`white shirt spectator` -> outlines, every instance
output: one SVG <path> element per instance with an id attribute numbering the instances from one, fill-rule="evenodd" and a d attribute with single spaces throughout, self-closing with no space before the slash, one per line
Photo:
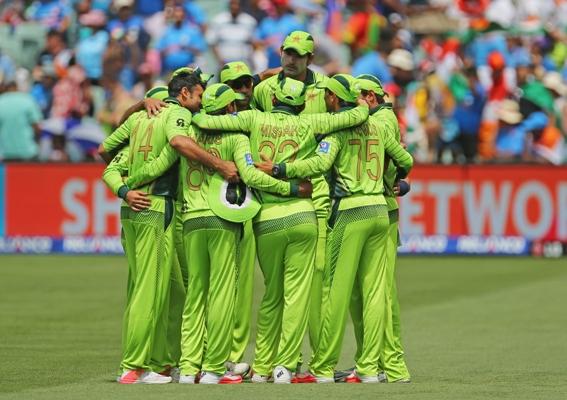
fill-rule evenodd
<path id="1" fill-rule="evenodd" d="M 235 19 L 230 12 L 224 12 L 213 19 L 209 29 L 207 31 L 207 38 L 208 42 L 215 50 L 218 61 L 222 64 L 234 61 L 243 61 L 250 65 L 253 52 L 252 41 L 257 23 L 253 17 L 246 13 L 239 13 Z"/>

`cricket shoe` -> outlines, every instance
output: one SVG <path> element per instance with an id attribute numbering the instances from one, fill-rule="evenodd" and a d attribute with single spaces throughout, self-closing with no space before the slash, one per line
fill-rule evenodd
<path id="1" fill-rule="evenodd" d="M 289 384 L 291 383 L 292 375 L 291 371 L 290 371 L 286 368 L 282 366 L 276 366 L 273 372 L 273 380 L 275 384 Z"/>
<path id="2" fill-rule="evenodd" d="M 125 370 L 120 378 L 119 383 L 124 384 L 166 384 L 172 381 L 171 377 L 167 376 L 163 376 L 159 374 L 152 371 L 139 370 Z"/>
<path id="3" fill-rule="evenodd" d="M 317 383 L 317 378 L 309 372 L 304 372 L 306 373 L 298 373 L 293 376 L 291 380 L 291 383 Z"/>
<path id="4" fill-rule="evenodd" d="M 249 364 L 244 362 L 238 362 L 240 363 L 235 363 L 233 366 L 232 373 L 236 375 L 238 375 L 244 378 L 250 373 L 251 369 Z"/>
<path id="5" fill-rule="evenodd" d="M 194 375 L 180 375 L 179 377 L 179 381 L 177 381 L 181 384 L 196 384 L 196 376 Z"/>
<path id="6" fill-rule="evenodd" d="M 345 378 L 352 374 L 355 369 L 354 367 L 346 370 L 342 370 L 336 371 L 334 373 L 334 378 L 335 382 L 345 382 Z"/>
<path id="7" fill-rule="evenodd" d="M 178 367 L 168 367 L 167 369 L 159 373 L 163 376 L 167 376 L 171 377 L 173 383 L 179 383 L 180 375 L 180 371 Z"/>
<path id="8" fill-rule="evenodd" d="M 407 378 L 402 378 L 395 381 L 390 382 L 393 383 L 407 384 L 411 383 L 411 381 L 410 377 L 405 377 Z"/>
<path id="9" fill-rule="evenodd" d="M 240 384 L 244 381 L 242 376 L 231 373 L 226 373 L 225 375 L 220 378 L 219 384 Z"/>
<path id="10" fill-rule="evenodd" d="M 269 377 L 269 376 L 262 375 L 252 372 L 251 380 L 250 378 L 251 383 L 262 384 L 268 383 Z"/>
<path id="11" fill-rule="evenodd" d="M 378 376 L 364 376 L 360 375 L 355 371 L 353 371 L 350 375 L 345 378 L 344 382 L 347 383 L 379 383 Z"/>
<path id="12" fill-rule="evenodd" d="M 385 373 L 386 372 L 381 372 L 377 374 L 377 376 L 379 383 L 388 383 L 387 377 Z"/>
<path id="13" fill-rule="evenodd" d="M 237 384 L 242 383 L 242 377 L 237 375 L 233 375 L 229 373 L 224 375 L 220 375 L 212 372 L 203 371 L 200 376 L 199 384 Z"/>

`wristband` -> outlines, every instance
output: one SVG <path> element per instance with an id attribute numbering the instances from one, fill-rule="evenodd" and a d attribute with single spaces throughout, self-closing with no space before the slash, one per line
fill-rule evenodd
<path id="1" fill-rule="evenodd" d="M 286 176 L 286 164 L 284 163 L 280 163 L 278 164 L 274 164 L 272 168 L 272 176 L 276 178 L 285 178 Z"/>
<path id="2" fill-rule="evenodd" d="M 130 189 L 129 189 L 127 185 L 124 185 L 120 187 L 117 192 L 117 196 L 123 199 L 124 200 L 126 200 L 126 196 Z"/>
<path id="3" fill-rule="evenodd" d="M 294 197 L 298 197 L 299 191 L 299 184 L 296 182 L 290 182 L 290 196 Z"/>
<path id="4" fill-rule="evenodd" d="M 398 196 L 400 197 L 406 195 L 410 190 L 410 185 L 407 181 L 403 180 L 400 180 L 399 183 L 399 190 L 400 188 L 399 194 Z"/>

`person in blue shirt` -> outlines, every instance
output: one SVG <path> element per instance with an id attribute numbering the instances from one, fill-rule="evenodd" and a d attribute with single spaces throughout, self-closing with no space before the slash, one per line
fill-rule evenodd
<path id="1" fill-rule="evenodd" d="M 136 8 L 137 13 L 145 17 L 148 17 L 154 14 L 163 10 L 164 8 L 164 4 L 163 0 L 138 0 L 136 6 L 137 4 L 137 10 Z"/>
<path id="2" fill-rule="evenodd" d="M 98 82 L 102 76 L 103 70 L 103 57 L 109 41 L 109 36 L 108 32 L 104 30 L 106 23 L 106 16 L 101 10 L 92 10 L 81 16 L 79 21 L 83 27 L 81 31 L 82 37 L 76 47 L 76 61 L 85 71 L 88 78 L 93 82 Z"/>
<path id="3" fill-rule="evenodd" d="M 113 37 L 118 36 L 127 36 L 131 42 L 137 42 L 141 49 L 145 49 L 149 42 L 150 38 L 143 28 L 144 23 L 144 19 L 142 16 L 134 14 L 134 0 L 115 0 L 114 4 L 117 9 L 117 14 L 118 18 L 114 19 L 108 23 L 107 28 L 108 31 Z"/>
<path id="4" fill-rule="evenodd" d="M 184 3 L 184 7 L 188 21 L 199 26 L 202 30 L 207 20 L 207 16 L 203 9 L 196 2 L 192 0 L 186 0 Z"/>
<path id="5" fill-rule="evenodd" d="M 185 21 L 185 12 L 184 8 L 180 6 L 176 6 L 173 15 L 173 24 L 168 27 L 163 35 L 159 40 L 155 48 L 160 51 L 162 58 L 162 72 L 170 72 L 193 63 L 197 55 L 206 51 L 207 45 L 205 40 L 199 28 Z"/>
<path id="6" fill-rule="evenodd" d="M 496 158 L 505 161 L 519 161 L 526 152 L 526 143 L 530 132 L 541 130 L 547 126 L 548 122 L 548 118 L 544 112 L 535 112 L 530 114 L 525 120 L 520 112 L 519 104 L 513 100 L 506 99 L 501 102 L 498 112 L 499 125 L 498 132 L 496 139 Z"/>
<path id="7" fill-rule="evenodd" d="M 296 30 L 303 31 L 307 30 L 306 26 L 294 15 L 290 11 L 288 5 L 288 0 L 272 0 L 275 7 L 276 16 L 272 17 L 267 17 L 263 19 L 256 31 L 256 39 L 264 44 L 267 50 L 268 64 L 268 68 L 274 68 L 281 65 L 280 54 L 280 48 L 281 44 L 287 35 Z"/>
<path id="8" fill-rule="evenodd" d="M 26 18 L 31 21 L 36 21 L 50 29 L 55 29 L 61 32 L 65 32 L 69 26 L 71 19 L 72 10 L 65 2 L 57 0 L 37 0 L 32 3 L 26 11 Z"/>
<path id="9" fill-rule="evenodd" d="M 351 75 L 356 76 L 367 74 L 375 76 L 381 81 L 383 85 L 393 82 L 393 80 L 390 69 L 381 54 L 376 50 L 372 50 L 367 52 L 362 56 L 355 60 L 352 66 Z"/>

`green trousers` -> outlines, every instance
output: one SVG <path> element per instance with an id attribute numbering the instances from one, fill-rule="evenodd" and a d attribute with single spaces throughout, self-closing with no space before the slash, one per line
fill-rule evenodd
<path id="1" fill-rule="evenodd" d="M 327 237 L 327 220 L 324 218 L 317 218 L 318 226 L 318 234 L 315 259 L 315 268 L 313 274 L 312 284 L 310 293 L 309 324 L 309 336 L 311 348 L 313 352 L 317 349 L 318 345 L 319 334 L 321 326 L 321 307 L 323 288 L 323 278 L 325 266 L 326 243 Z"/>
<path id="2" fill-rule="evenodd" d="M 231 353 L 229 360 L 236 363 L 241 362 L 243 358 L 250 337 L 251 325 L 251 318 L 253 302 L 254 270 L 256 259 L 256 244 L 253 229 L 252 220 L 243 223 L 243 236 L 240 244 L 238 268 L 237 286 L 234 312 L 234 322 L 233 337 Z"/>
<path id="3" fill-rule="evenodd" d="M 385 321 L 384 334 L 384 341 L 382 346 L 378 365 L 379 369 L 385 372 L 389 382 L 393 382 L 403 379 L 409 379 L 410 375 L 404 360 L 404 352 L 401 344 L 400 323 L 400 311 L 395 276 L 395 267 L 397 255 L 398 239 L 398 210 L 389 211 L 389 218 L 388 239 L 386 243 L 387 270 L 386 275 L 386 307 L 384 317 Z M 351 299 L 351 313 L 357 346 L 357 351 L 355 357 L 355 363 L 360 356 L 362 349 L 363 337 L 362 314 L 362 304 L 360 292 L 353 292 Z"/>
<path id="4" fill-rule="evenodd" d="M 185 250 L 188 257 L 188 276 L 189 284 L 184 308 L 181 335 L 181 354 L 180 367 L 182 375 L 196 375 L 199 370 L 221 374 L 225 373 L 225 362 L 229 359 L 232 343 L 233 320 L 238 254 L 238 245 L 242 228 L 241 224 L 232 223 L 215 216 L 194 218 L 184 221 L 184 236 Z"/>
<path id="5" fill-rule="evenodd" d="M 317 221 L 314 211 L 298 213 L 277 219 L 258 222 L 254 224 L 259 264 L 264 277 L 265 291 L 258 315 L 255 357 L 253 368 L 255 372 L 261 375 L 270 375 L 274 367 L 280 365 L 294 371 L 299 361 L 302 341 L 307 329 L 309 301 L 317 238 Z"/>
<path id="6" fill-rule="evenodd" d="M 313 375 L 332 378 L 340 355 L 344 334 L 345 326 L 350 304 L 351 294 L 359 292 L 362 299 L 362 329 L 364 339 L 361 352 L 356 363 L 356 368 L 359 374 L 366 376 L 376 375 L 379 356 L 383 340 L 384 324 L 384 312 L 386 305 L 386 287 L 385 283 L 386 263 L 385 245 L 388 238 L 388 221 L 387 206 L 369 205 L 336 212 L 330 219 L 331 230 L 327 242 L 327 259 L 328 267 L 325 271 L 324 283 L 326 287 L 322 309 L 322 323 L 318 347 L 310 363 L 310 369 Z"/>
<path id="7" fill-rule="evenodd" d="M 151 369 L 155 371 L 161 371 L 167 366 L 162 345 L 159 340 L 167 335 L 167 317 L 163 315 L 167 308 L 171 267 L 174 255 L 173 232 L 175 227 L 172 222 L 174 217 L 173 202 L 167 199 L 165 213 L 152 210 L 135 212 L 126 207 L 121 208 L 121 220 L 124 234 L 125 250 L 127 256 L 129 269 L 126 307 L 123 319 L 123 349 L 121 369 Z"/>

